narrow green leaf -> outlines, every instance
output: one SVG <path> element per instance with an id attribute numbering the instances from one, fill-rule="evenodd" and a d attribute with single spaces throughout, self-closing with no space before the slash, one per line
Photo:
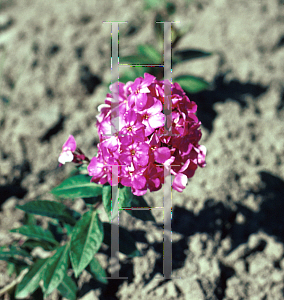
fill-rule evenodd
<path id="1" fill-rule="evenodd" d="M 68 255 L 69 247 L 69 243 L 57 249 L 56 253 L 51 257 L 48 259 L 47 263 L 47 267 L 44 276 L 44 283 L 43 288 L 45 295 L 46 296 L 50 294 L 53 290 L 57 288 L 59 284 L 63 281 L 65 275 L 66 275 L 69 264 L 69 253 Z"/>
<path id="2" fill-rule="evenodd" d="M 137 64 L 138 65 L 143 64 L 143 58 L 145 61 L 145 58 L 143 55 L 142 58 L 140 54 L 140 56 L 138 55 L 130 55 L 128 56 L 121 57 L 119 63 L 122 64 L 135 64 L 133 65 Z M 144 64 L 145 62 L 144 60 Z M 121 78 L 120 79 L 121 81 Z"/>
<path id="3" fill-rule="evenodd" d="M 115 204 L 115 203 L 112 199 L 112 186 L 108 185 L 104 185 L 103 188 L 103 205 L 111 223 L 112 214 L 110 210 L 114 210 Z M 121 188 L 118 188 L 119 198 L 119 203 L 116 204 L 119 205 L 119 208 L 125 207 L 129 207 L 131 203 L 131 197 L 133 196 L 130 187 L 125 187 L 125 186 Z"/>
<path id="4" fill-rule="evenodd" d="M 78 175 L 65 179 L 60 185 L 55 188 L 51 190 L 51 193 L 58 197 L 75 199 L 73 198 L 82 198 L 87 197 L 85 198 L 91 197 L 98 196 L 102 194 L 102 186 L 98 184 L 91 182 L 91 176 L 85 175 Z"/>
<path id="5" fill-rule="evenodd" d="M 83 198 L 84 202 L 87 204 L 93 205 L 100 201 L 101 201 L 102 197 L 102 195 L 100 195 L 98 196 L 86 198 Z"/>
<path id="6" fill-rule="evenodd" d="M 103 283 L 103 284 L 107 284 L 108 282 L 108 280 L 104 277 L 107 277 L 107 275 L 105 271 L 100 264 L 96 257 L 93 257 L 93 258 L 90 263 L 87 267 L 87 271 L 97 280 Z"/>
<path id="7" fill-rule="evenodd" d="M 7 261 L 5 262 L 11 263 L 15 265 L 26 266 L 28 265 L 27 262 L 26 263 L 23 259 L 12 257 L 14 256 L 6 255 L 0 255 L 0 260 Z"/>
<path id="8" fill-rule="evenodd" d="M 145 62 L 145 63 L 150 64 L 160 64 L 162 63 L 162 59 L 161 55 L 153 46 L 149 45 L 138 45 L 138 47 L 137 48 L 139 53 L 147 59 Z"/>
<path id="9" fill-rule="evenodd" d="M 44 230 L 42 227 L 38 226 L 34 226 L 24 225 L 22 227 L 10 230 L 10 232 L 16 232 L 34 239 L 38 239 L 42 240 L 58 245 L 58 243 L 54 238 L 54 237 L 50 231 L 48 230 Z"/>
<path id="10" fill-rule="evenodd" d="M 131 209 L 132 207 L 136 208 L 140 207 L 141 208 L 145 208 L 149 207 L 147 203 L 142 196 L 136 196 L 132 194 L 131 189 L 132 188 L 129 188 L 128 192 L 129 202 L 131 202 L 123 207 L 125 208 L 129 207 L 129 209 L 124 209 L 127 213 L 136 218 L 145 221 L 154 221 L 155 223 L 155 218 L 154 218 L 150 209 L 148 210 L 135 210 Z"/>
<path id="11" fill-rule="evenodd" d="M 119 226 L 119 252 L 123 253 L 129 257 L 141 256 L 140 252 L 136 247 L 135 241 L 132 237 L 128 230 L 121 226 Z M 110 247 L 111 247 L 111 226 L 117 226 L 119 225 L 115 225 L 105 222 L 103 223 L 104 231 L 104 238 L 103 242 Z"/>
<path id="12" fill-rule="evenodd" d="M 111 209 L 112 191 L 112 186 L 108 185 L 103 185 L 102 197 L 104 208 L 109 218 L 109 219 L 111 223 Z"/>
<path id="13" fill-rule="evenodd" d="M 36 225 L 37 222 L 36 219 L 34 215 L 29 213 L 25 213 L 24 218 L 24 222 L 23 220 L 24 225 Z"/>
<path id="14" fill-rule="evenodd" d="M 63 280 L 59 285 L 57 288 L 61 295 L 65 298 L 69 300 L 76 300 L 77 298 L 76 293 L 77 295 L 77 286 L 75 282 L 67 275 L 66 274 Z"/>
<path id="15" fill-rule="evenodd" d="M 163 6 L 164 5 L 164 1 L 158 0 L 144 0 L 144 6 L 147 11 L 149 9 L 153 10 L 157 10 Z"/>
<path id="16" fill-rule="evenodd" d="M 7 272 L 9 276 L 10 278 L 15 271 L 16 273 L 16 267 L 14 263 L 8 262 L 7 267 Z"/>
<path id="17" fill-rule="evenodd" d="M 190 93 L 197 93 L 202 91 L 208 88 L 209 87 L 209 83 L 200 78 L 194 77 L 196 76 L 183 75 L 173 79 L 173 81 L 178 83 L 183 89 Z"/>
<path id="18" fill-rule="evenodd" d="M 191 49 L 187 50 L 183 50 L 175 51 L 173 55 L 173 64 L 179 63 L 182 62 L 189 60 L 206 57 L 212 55 L 212 54 L 213 53 L 200 50 L 194 50 Z"/>
<path id="19" fill-rule="evenodd" d="M 104 233 L 103 232 L 103 226 L 98 216 L 96 211 L 87 211 L 77 223 L 73 229 L 71 238 L 70 251 L 70 256 L 73 269 L 76 277 L 81 273 L 90 262 L 95 254 L 99 249 L 103 240 Z"/>
<path id="20" fill-rule="evenodd" d="M 72 210 L 67 207 L 62 203 L 46 200 L 39 200 L 35 201 L 32 201 L 25 204 L 21 206 L 15 206 L 18 208 L 28 213 L 30 213 L 57 219 L 60 221 L 68 223 L 73 225 L 76 223 L 76 219 L 73 217 L 71 212 Z"/>
<path id="21" fill-rule="evenodd" d="M 32 293 L 39 287 L 39 283 L 45 271 L 47 264 L 46 265 L 47 259 L 40 259 L 34 264 L 18 285 L 16 289 L 15 296 L 16 299 L 22 299 L 27 297 Z"/>
<path id="22" fill-rule="evenodd" d="M 30 258 L 31 256 L 28 252 L 22 249 L 18 248 L 14 246 L 10 246 L 9 249 L 5 250 L 0 250 L 0 257 L 1 255 L 3 256 L 7 256 L 12 257 L 17 256 L 26 257 Z"/>
<path id="23" fill-rule="evenodd" d="M 48 242 L 35 240 L 27 239 L 21 246 L 21 248 L 32 250 L 36 247 L 40 247 L 47 251 L 50 251 L 54 249 L 54 247 L 57 247 L 53 244 L 51 244 Z"/>

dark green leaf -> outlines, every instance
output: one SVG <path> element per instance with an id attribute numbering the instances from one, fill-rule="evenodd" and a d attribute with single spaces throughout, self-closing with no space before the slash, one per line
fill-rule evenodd
<path id="1" fill-rule="evenodd" d="M 28 213 L 30 213 L 48 217 L 57 219 L 60 221 L 68 223 L 73 225 L 76 223 L 76 219 L 73 217 L 71 212 L 72 210 L 67 207 L 62 203 L 46 200 L 38 200 L 36 201 L 32 201 L 25 204 L 21 206 L 16 207 Z"/>
<path id="2" fill-rule="evenodd" d="M 115 206 L 115 201 L 112 201 L 112 186 L 108 185 L 104 185 L 103 188 L 103 205 L 111 223 L 112 213 L 111 211 L 115 209 L 114 204 Z M 120 204 L 119 205 L 118 209 L 124 207 L 129 207 L 131 203 L 131 198 L 133 195 L 130 187 L 121 187 L 123 188 L 118 188 L 119 198 L 119 203 L 116 204 Z"/>
<path id="3" fill-rule="evenodd" d="M 150 209 L 146 210 L 135 210 L 131 209 L 133 207 L 138 208 L 138 207 L 142 208 L 146 208 L 149 207 L 147 203 L 142 196 L 136 196 L 132 194 L 131 189 L 132 188 L 128 188 L 128 192 L 129 204 L 125 205 L 124 208 L 126 208 L 128 207 L 129 209 L 124 209 L 127 213 L 136 218 L 145 221 L 154 221 L 155 223 L 155 220 Z"/>
<path id="4" fill-rule="evenodd" d="M 93 258 L 87 268 L 87 271 L 96 279 L 104 284 L 107 284 L 108 282 L 108 280 L 104 277 L 107 277 L 107 275 L 105 271 L 102 267 L 99 262 L 96 258 L 97 257 L 93 257 Z"/>
<path id="5" fill-rule="evenodd" d="M 50 231 L 48 230 L 44 230 L 42 227 L 38 226 L 34 226 L 24 225 L 22 227 L 10 230 L 10 232 L 16 232 L 34 239 L 38 239 L 52 243 L 56 245 L 58 245 L 58 243 L 54 238 L 54 237 Z"/>
<path id="6" fill-rule="evenodd" d="M 69 224 L 64 224 L 64 228 L 66 229 L 68 235 L 70 235 L 71 234 L 73 230 L 73 226 L 72 226 Z"/>
<path id="7" fill-rule="evenodd" d="M 160 64 L 162 63 L 162 59 L 161 55 L 153 46 L 149 45 L 139 45 L 137 48 L 140 55 L 144 56 L 146 59 L 147 60 L 143 63 L 150 64 Z"/>
<path id="8" fill-rule="evenodd" d="M 164 1 L 158 0 L 144 0 L 145 9 L 158 10 L 156 9 L 162 8 Z"/>
<path id="9" fill-rule="evenodd" d="M 23 220 L 24 225 L 36 225 L 37 222 L 36 219 L 34 215 L 29 213 L 25 213 L 24 218 L 24 222 Z"/>
<path id="10" fill-rule="evenodd" d="M 44 250 L 49 251 L 53 250 L 56 246 L 53 244 L 48 243 L 50 242 L 40 241 L 28 239 L 21 245 L 21 248 L 25 248 L 31 250 L 32 250 L 36 247 L 42 247 Z"/>
<path id="11" fill-rule="evenodd" d="M 51 190 L 51 193 L 58 197 L 75 199 L 73 198 L 82 198 L 87 197 L 85 198 L 91 197 L 98 196 L 102 194 L 102 186 L 98 184 L 91 182 L 90 183 L 91 177 L 87 175 L 78 175 L 65 179 L 60 185 L 55 188 Z"/>
<path id="12" fill-rule="evenodd" d="M 209 87 L 209 83 L 200 78 L 194 77 L 196 76 L 183 75 L 173 79 L 173 81 L 178 83 L 183 89 L 190 93 L 197 93 L 202 91 L 208 88 Z"/>
<path id="13" fill-rule="evenodd" d="M 156 36 L 159 40 L 163 40 L 164 38 L 164 24 L 162 23 L 155 23 L 158 22 L 162 22 L 166 21 L 164 17 L 164 16 L 159 13 L 157 13 L 155 19 L 154 28 Z"/>
<path id="14" fill-rule="evenodd" d="M 45 295 L 46 296 L 50 294 L 53 290 L 57 288 L 64 278 L 65 274 L 66 275 L 69 264 L 69 257 L 68 253 L 69 249 L 69 243 L 59 248 L 58 248 L 56 252 L 52 257 L 48 258 L 46 272 L 45 270 L 44 277 L 44 283 L 43 288 Z"/>
<path id="15" fill-rule="evenodd" d="M 176 9 L 176 7 L 174 3 L 168 2 L 166 4 L 166 8 L 168 15 L 171 15 L 175 13 Z"/>
<path id="16" fill-rule="evenodd" d="M 147 70 L 151 68 L 143 67 L 130 67 L 132 68 L 127 68 L 127 71 L 122 73 L 122 74 L 119 79 L 121 83 L 122 82 L 125 83 L 129 81 L 133 81 L 137 78 L 139 77 L 143 77 L 145 72 L 150 72 Z"/>
<path id="17" fill-rule="evenodd" d="M 12 276 L 13 273 L 16 272 L 16 266 L 15 268 L 16 265 L 14 263 L 8 262 L 7 267 L 7 272 L 9 276 Z"/>
<path id="18" fill-rule="evenodd" d="M 108 185 L 103 185 L 102 199 L 103 201 L 104 208 L 108 216 L 110 221 L 111 221 L 111 208 L 112 190 L 112 186 Z"/>
<path id="19" fill-rule="evenodd" d="M 77 298 L 76 294 L 77 292 L 77 286 L 75 282 L 67 275 L 66 274 L 63 280 L 59 285 L 57 288 L 61 295 L 65 298 L 69 300 L 76 300 Z"/>
<path id="20" fill-rule="evenodd" d="M 174 64 L 186 61 L 187 60 L 191 60 L 193 59 L 206 57 L 212 55 L 212 53 L 199 50 L 178 50 L 180 51 L 175 51 L 173 55 L 173 64 Z"/>
<path id="21" fill-rule="evenodd" d="M 31 256 L 28 252 L 22 249 L 18 248 L 14 246 L 10 246 L 9 249 L 5 250 L 1 250 L 0 252 L 0 256 L 7 256 L 12 257 L 17 256 L 26 257 L 30 258 Z"/>
<path id="22" fill-rule="evenodd" d="M 16 289 L 15 296 L 18 299 L 22 299 L 27 297 L 32 293 L 39 287 L 39 283 L 45 271 L 47 264 L 46 265 L 47 259 L 40 259 L 34 264 L 33 264 L 31 268 L 18 285 Z"/>
<path id="23" fill-rule="evenodd" d="M 14 265 L 27 266 L 27 264 L 23 259 L 12 257 L 14 256 L 4 255 L 0 255 L 0 260 L 1 260 L 14 264 Z"/>
<path id="24" fill-rule="evenodd" d="M 102 200 L 102 196 L 101 195 L 96 197 L 83 198 L 84 202 L 87 204 L 93 205 Z"/>
<path id="25" fill-rule="evenodd" d="M 70 256 L 73 269 L 76 277 L 81 273 L 90 262 L 95 254 L 99 249 L 103 240 L 104 233 L 103 232 L 103 226 L 98 216 L 96 211 L 87 211 L 77 223 L 73 229 L 71 238 L 70 251 Z"/>
<path id="26" fill-rule="evenodd" d="M 129 55 L 131 56 L 127 56 L 121 57 L 119 63 L 122 64 L 135 64 L 133 65 L 137 64 L 138 65 L 143 64 L 143 59 L 144 58 L 144 59 L 145 60 L 145 57 L 144 57 L 142 57 L 142 62 L 141 59 L 141 54 L 140 56 L 138 55 Z M 121 82 L 121 78 L 120 76 L 120 80 Z M 146 62 L 144 61 L 144 63 Z"/>
<path id="27" fill-rule="evenodd" d="M 119 226 L 119 253 L 120 252 L 128 256 L 129 257 L 141 256 L 140 252 L 136 247 L 135 241 L 132 237 L 128 230 L 121 226 Z M 103 242 L 110 247 L 111 247 L 111 226 L 118 226 L 118 225 L 108 223 L 104 222 L 103 224 L 104 230 L 104 238 Z"/>

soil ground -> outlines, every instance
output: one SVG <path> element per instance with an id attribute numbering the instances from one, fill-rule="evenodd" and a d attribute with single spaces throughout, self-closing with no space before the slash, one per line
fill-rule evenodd
<path id="1" fill-rule="evenodd" d="M 173 190 L 173 215 L 172 219 L 173 241 L 173 277 L 182 277 L 169 280 L 156 279 L 163 274 L 163 214 L 154 213 L 159 226 L 134 220 L 127 216 L 121 216 L 121 225 L 126 224 L 145 256 L 132 259 L 122 257 L 120 274 L 129 280 L 113 280 L 105 287 L 86 277 L 82 278 L 79 299 L 139 299 L 242 300 L 273 300 L 284 299 L 284 107 L 284 0 L 198 0 L 190 2 L 175 0 L 176 10 L 173 19 L 181 22 L 180 27 L 190 25 L 188 32 L 178 45 L 178 49 L 198 49 L 215 52 L 209 57 L 187 62 L 173 69 L 173 76 L 188 74 L 199 76 L 212 83 L 210 90 L 190 96 L 198 105 L 197 115 L 202 123 L 202 141 L 208 151 L 206 168 L 198 170 L 182 194 Z M 23 213 L 14 207 L 35 199 L 53 199 L 48 192 L 71 173 L 72 164 L 57 169 L 57 161 L 62 145 L 70 134 L 74 135 L 80 148 L 89 156 L 93 156 L 98 137 L 95 125 L 98 105 L 104 102 L 107 89 L 102 83 L 110 81 L 110 41 L 111 26 L 101 21 L 129 21 L 121 26 L 120 39 L 122 51 L 132 53 L 140 43 L 156 44 L 153 31 L 155 12 L 143 10 L 144 1 L 32 0 L 2 0 L 0 10 L 0 50 L 1 64 L 0 97 L 0 246 L 10 243 L 17 237 L 7 232 L 23 223 Z M 150 206 L 162 206 L 163 190 L 144 196 Z M 14 279 L 8 276 L 5 263 L 0 262 L 0 288 L 5 286 Z M 99 259 L 106 267 L 110 264 L 102 252 Z M 79 210 L 84 207 L 79 199 L 72 206 Z M 50 299 L 58 299 L 56 292 Z"/>

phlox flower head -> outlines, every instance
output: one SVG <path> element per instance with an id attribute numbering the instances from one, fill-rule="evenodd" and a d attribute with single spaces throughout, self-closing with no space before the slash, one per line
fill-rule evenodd
<path id="1" fill-rule="evenodd" d="M 136 78 L 134 82 L 121 83 L 117 82 L 110 86 L 110 92 L 106 96 L 105 103 L 98 106 L 99 113 L 96 117 L 96 124 L 100 141 L 98 145 L 98 154 L 90 160 L 76 146 L 75 138 L 71 134 L 64 144 L 58 160 L 61 166 L 67 162 L 83 163 L 84 161 L 88 163 L 88 173 L 92 177 L 91 181 L 100 184 L 108 183 L 112 185 L 120 184 L 131 188 L 134 195 L 143 196 L 148 190 L 155 191 L 160 190 L 165 181 L 165 176 L 172 174 L 174 178 L 172 186 L 177 192 L 182 192 L 198 167 L 205 167 L 206 147 L 198 144 L 202 136 L 200 128 L 201 123 L 196 116 L 197 104 L 189 99 L 178 83 L 172 84 L 168 81 L 159 80 L 146 72 L 143 77 Z M 172 103 L 172 115 L 162 113 L 167 111 L 165 97 L 165 85 L 171 86 L 171 97 L 167 96 Z M 172 135 L 166 135 L 165 124 L 171 129 Z M 113 183 L 113 174 L 118 177 Z"/>
<path id="2" fill-rule="evenodd" d="M 100 104 L 96 124 L 100 139 L 97 156 L 91 159 L 88 168 L 89 174 L 94 182 L 103 184 L 107 182 L 112 185 L 112 166 L 116 166 L 118 181 L 122 185 L 131 187 L 133 194 L 140 196 L 145 194 L 147 190 L 154 191 L 159 190 L 164 182 L 164 166 L 171 166 L 170 171 L 174 178 L 172 187 L 181 193 L 198 167 L 205 167 L 206 147 L 198 144 L 201 138 L 200 122 L 196 116 L 197 104 L 189 99 L 178 83 L 166 83 L 171 85 L 172 117 L 172 136 L 165 136 L 164 131 L 166 117 L 163 112 L 165 100 L 164 88 L 165 84 L 163 80 L 159 80 L 146 72 L 143 77 L 136 78 L 134 82 L 116 83 L 110 86 L 111 94 L 107 94 L 104 104 Z M 119 122 L 114 122 L 111 117 L 118 118 Z M 111 132 L 116 134 L 111 136 Z"/>

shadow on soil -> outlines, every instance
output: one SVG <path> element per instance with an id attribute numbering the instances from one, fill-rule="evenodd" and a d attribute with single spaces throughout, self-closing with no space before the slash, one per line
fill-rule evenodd
<path id="1" fill-rule="evenodd" d="M 261 197 L 262 201 L 259 212 L 255 212 L 240 204 L 237 204 L 237 210 L 233 210 L 229 207 L 220 202 L 216 203 L 213 199 L 208 199 L 205 204 L 204 209 L 197 215 L 190 211 L 178 206 L 173 206 L 172 230 L 185 236 L 177 242 L 172 242 L 172 251 L 173 255 L 172 268 L 174 270 L 181 268 L 184 264 L 186 257 L 185 250 L 188 250 L 188 245 L 187 238 L 197 233 L 206 233 L 213 237 L 220 232 L 220 242 L 225 238 L 229 236 L 232 241 L 232 247 L 230 253 L 240 245 L 247 242 L 250 235 L 261 230 L 274 237 L 279 241 L 284 242 L 284 221 L 283 217 L 284 205 L 283 197 L 284 193 L 284 181 L 267 172 L 260 172 L 262 183 L 258 192 L 248 190 L 246 195 L 253 194 Z M 154 278 L 156 274 L 163 274 L 163 243 L 156 243 L 149 244 L 145 236 L 145 232 L 141 230 L 131 232 L 136 241 L 148 244 L 150 248 L 152 248 L 161 255 L 156 261 L 153 271 L 148 279 L 143 278 L 146 284 Z M 234 275 L 234 270 L 220 263 L 220 277 L 215 292 L 217 299 L 223 299 L 225 292 L 227 279 Z M 107 286 L 99 299 L 118 299 L 115 295 L 124 280 L 110 280 Z M 120 277 L 127 277 L 130 284 L 133 280 L 133 265 L 128 262 L 125 264 L 121 264 Z M 244 256 L 244 259 L 253 253 L 262 251 L 266 248 L 266 243 L 263 239 L 254 249 L 248 249 Z M 236 219 L 238 213 L 242 213 L 245 218 L 245 222 L 239 224 Z M 216 253 L 220 244 L 215 245 Z M 159 224 L 158 227 L 163 228 L 163 224 Z"/>
<path id="2" fill-rule="evenodd" d="M 267 91 L 268 87 L 261 86 L 260 84 L 253 84 L 249 83 L 243 84 L 236 80 L 233 80 L 228 83 L 225 82 L 225 75 L 221 75 L 216 77 L 213 84 L 215 90 L 209 90 L 205 91 L 195 94 L 188 94 L 189 99 L 196 102 L 198 106 L 197 113 L 197 118 L 201 121 L 202 125 L 206 128 L 211 132 L 213 128 L 213 122 L 217 114 L 213 107 L 215 103 L 220 102 L 224 103 L 226 100 L 230 99 L 238 102 L 243 109 L 247 107 L 247 103 L 244 96 L 251 95 L 256 101 L 259 96 Z M 255 111 L 258 115 L 260 112 L 255 104 Z"/>

